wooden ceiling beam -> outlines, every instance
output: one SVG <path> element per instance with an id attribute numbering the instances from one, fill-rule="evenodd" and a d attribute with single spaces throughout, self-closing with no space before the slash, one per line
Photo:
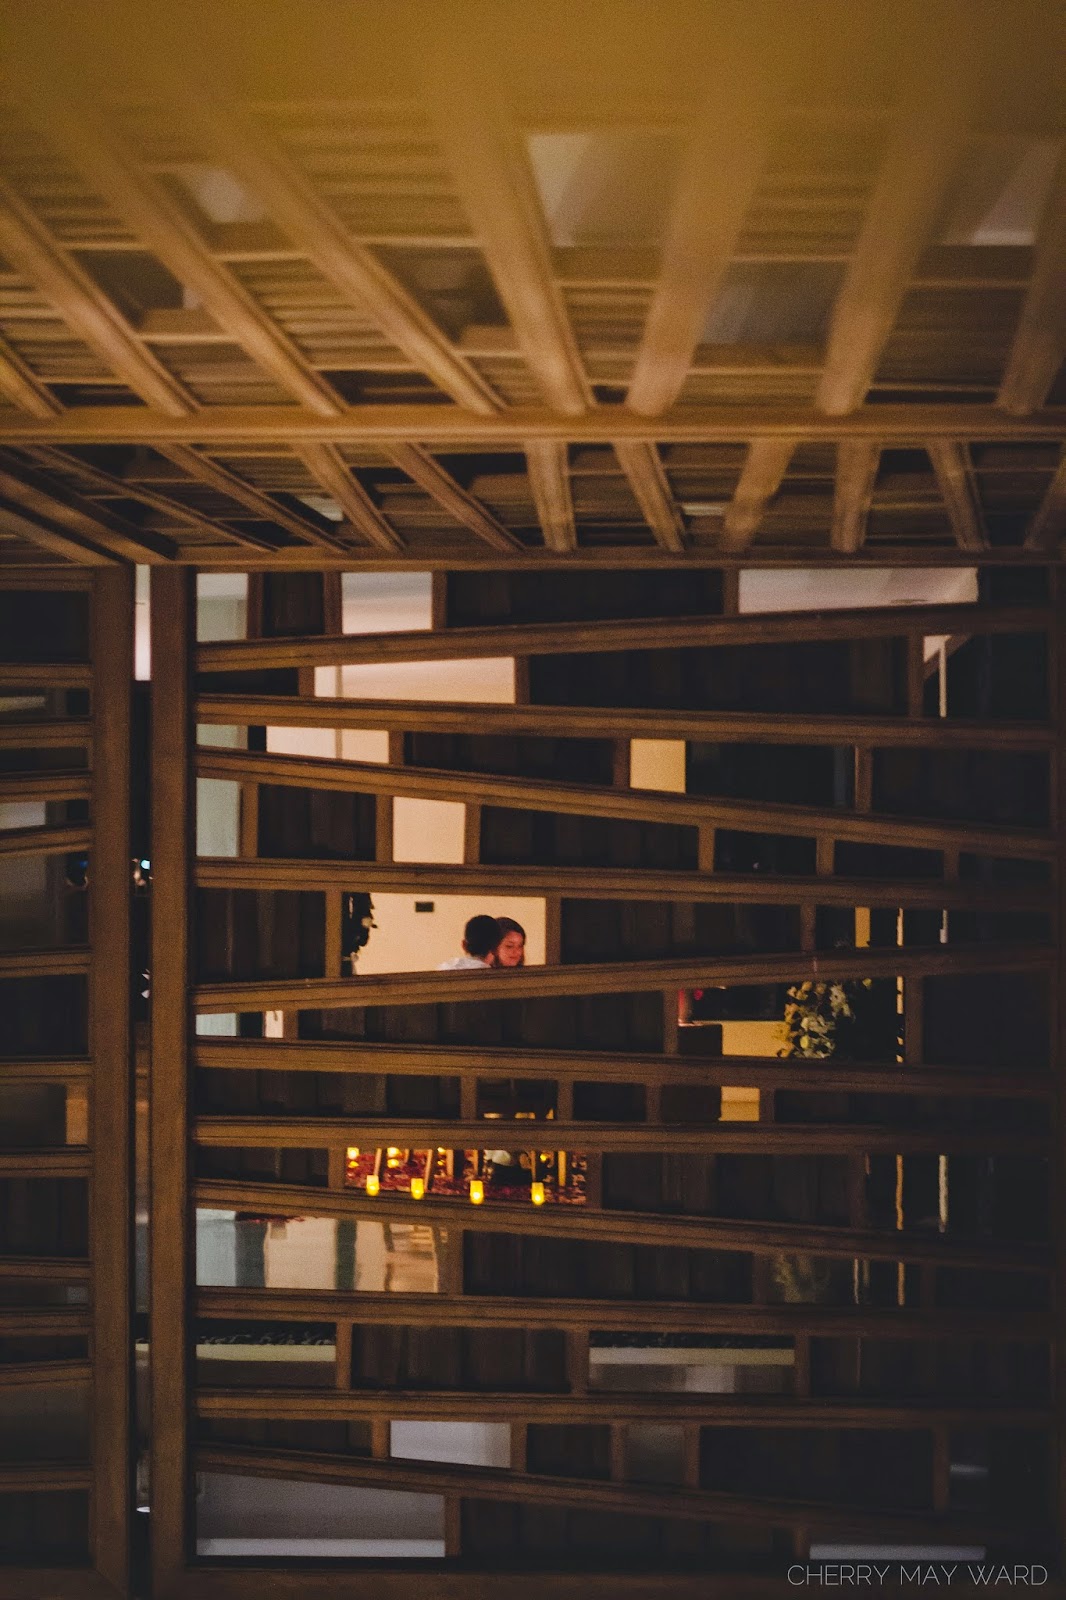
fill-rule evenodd
<path id="1" fill-rule="evenodd" d="M 656 443 L 614 439 L 613 445 L 614 452 L 645 520 L 660 547 L 666 550 L 681 553 L 685 550 L 684 519 L 671 491 Z"/>
<path id="2" fill-rule="evenodd" d="M 148 563 L 173 559 L 177 548 L 170 539 L 141 529 L 70 490 L 56 485 L 48 478 L 8 459 L 0 451 L 0 494 L 33 515 L 70 532 L 76 538 L 125 560 Z"/>
<path id="3" fill-rule="evenodd" d="M 316 480 L 337 503 L 353 528 L 374 548 L 394 553 L 404 551 L 403 541 L 387 521 L 334 445 L 310 442 L 294 447 L 294 453 Z"/>
<path id="4" fill-rule="evenodd" d="M 462 23 L 450 6 L 421 9 L 414 47 L 426 101 L 459 198 L 485 256 L 520 349 L 548 404 L 563 415 L 580 415 L 591 403 L 591 391 L 557 279 L 538 191 L 520 131 L 503 100 L 499 84 L 505 68 L 486 46 L 483 12 Z"/>
<path id="5" fill-rule="evenodd" d="M 68 250 L 60 246 L 7 182 L 0 178 L 0 253 L 54 305 L 74 335 L 85 342 L 132 390 L 164 416 L 175 418 L 188 416 L 196 405 L 182 384 L 170 374 L 138 338 L 128 322 Z"/>
<path id="6" fill-rule="evenodd" d="M 768 507 L 780 486 L 796 446 L 796 441 L 785 438 L 755 438 L 751 442 L 735 492 L 723 518 L 722 545 L 730 551 L 744 550 L 753 541 Z"/>
<path id="7" fill-rule="evenodd" d="M 1061 460 L 1041 503 L 1032 520 L 1025 537 L 1025 549 L 1054 552 L 1060 542 L 1066 535 L 1066 451 Z"/>
<path id="8" fill-rule="evenodd" d="M 159 452 L 194 480 L 207 485 L 249 510 L 257 518 L 272 522 L 309 544 L 334 549 L 344 546 L 342 540 L 327 533 L 250 484 L 220 466 L 200 451 L 180 445 L 162 447 Z"/>
<path id="9" fill-rule="evenodd" d="M 298 249 L 355 308 L 372 319 L 378 328 L 414 365 L 459 404 L 476 412 L 491 413 L 501 405 L 494 391 L 393 274 L 389 272 L 373 250 L 356 240 L 279 142 L 230 102 L 224 102 L 199 82 L 192 88 L 184 74 L 172 77 L 169 87 L 206 141 L 249 190 L 260 198 L 269 215 Z"/>
<path id="10" fill-rule="evenodd" d="M 178 443 L 289 449 L 293 442 L 312 441 L 369 445 L 414 440 L 442 449 L 521 451 L 528 440 L 551 439 L 576 444 L 606 445 L 623 442 L 716 446 L 762 438 L 787 438 L 797 443 L 835 442 L 847 438 L 873 439 L 884 447 L 922 448 L 927 438 L 997 443 L 1062 441 L 1066 428 L 1066 406 L 1051 406 L 1031 415 L 1011 417 L 989 404 L 890 404 L 868 406 L 845 417 L 832 417 L 803 406 L 728 405 L 679 407 L 660 418 L 642 418 L 619 406 L 572 418 L 545 408 L 514 407 L 489 418 L 452 406 L 391 404 L 352 406 L 334 421 L 316 417 L 298 406 L 213 406 L 194 415 L 177 416 L 128 406 L 83 406 L 48 420 L 14 414 L 0 418 L 0 443 L 57 445 Z"/>
<path id="11" fill-rule="evenodd" d="M 851 554 L 860 549 L 866 541 L 867 520 L 880 461 L 880 450 L 875 442 L 862 440 L 842 440 L 838 446 L 830 543 L 832 549 L 842 554 Z"/>
<path id="12" fill-rule="evenodd" d="M 1066 356 L 1066 150 L 1060 160 L 1047 200 L 1036 245 L 1033 269 L 998 395 L 998 405 L 1011 414 L 1025 414 L 1041 407 Z"/>
<path id="13" fill-rule="evenodd" d="M 524 445 L 529 481 L 546 550 L 562 554 L 572 553 L 577 547 L 577 531 L 568 464 L 568 447 L 565 441 L 547 440 L 530 440 Z"/>
<path id="14" fill-rule="evenodd" d="M 460 486 L 439 464 L 429 450 L 415 444 L 397 443 L 388 445 L 387 452 L 390 460 L 451 516 L 493 549 L 504 551 L 522 550 L 521 542 L 495 519 L 474 496 Z"/>
<path id="15" fill-rule="evenodd" d="M 108 566 L 114 564 L 119 558 L 68 531 L 63 530 L 22 505 L 5 500 L 0 495 L 0 530 L 19 537 L 36 547 L 47 551 L 68 561 L 88 566 Z"/>
<path id="16" fill-rule="evenodd" d="M 115 209 L 185 288 L 194 291 L 207 311 L 258 366 L 312 413 L 324 417 L 338 416 L 346 407 L 335 389 L 308 361 L 280 326 L 272 320 L 226 266 L 215 259 L 186 210 L 162 183 L 142 169 L 109 127 L 98 109 L 73 101 L 68 83 L 37 72 L 25 89 L 44 135 Z"/>
<path id="17" fill-rule="evenodd" d="M 823 374 L 816 393 L 816 408 L 836 417 L 850 413 L 860 406 L 872 383 L 915 268 L 936 223 L 964 148 L 971 124 L 975 75 L 972 16 L 959 0 L 947 0 L 943 6 L 927 14 L 901 69 L 903 82 L 901 98 L 863 224 L 831 316 Z"/>
<path id="18" fill-rule="evenodd" d="M 929 441 L 927 451 L 956 542 L 960 549 L 977 553 L 987 549 L 988 543 L 968 449 L 965 445 L 947 441 Z"/>
<path id="19" fill-rule="evenodd" d="M 0 393 L 15 406 L 33 416 L 40 418 L 47 418 L 60 414 L 63 408 L 47 386 L 38 379 L 31 369 L 4 338 L 0 337 Z"/>
<path id="20" fill-rule="evenodd" d="M 692 368 L 709 314 L 737 248 L 746 216 L 765 164 L 769 145 L 769 133 L 752 67 L 719 48 L 715 53 L 711 87 L 690 132 L 681 161 L 665 231 L 655 286 L 627 395 L 627 405 L 638 413 L 655 416 L 674 404 Z"/>
<path id="21" fill-rule="evenodd" d="M 32 454 L 43 466 L 50 467 L 63 474 L 75 474 L 108 496 L 136 500 L 152 508 L 171 521 L 175 521 L 212 539 L 222 539 L 252 549 L 274 549 L 270 541 L 228 525 L 206 519 L 179 502 L 133 479 L 121 479 L 80 459 L 46 447 L 33 449 Z"/>

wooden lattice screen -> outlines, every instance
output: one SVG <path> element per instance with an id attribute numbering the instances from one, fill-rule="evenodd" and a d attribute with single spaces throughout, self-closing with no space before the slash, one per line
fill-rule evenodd
<path id="1" fill-rule="evenodd" d="M 248 640 L 195 646 L 193 573 L 154 573 L 152 1524 L 158 1595 L 355 1594 L 351 1571 L 195 1564 L 194 1473 L 411 1491 L 442 1497 L 445 1557 L 423 1569 L 377 1561 L 365 1591 L 396 1596 L 420 1581 L 438 1595 L 675 1593 L 777 1592 L 786 1566 L 827 1545 L 961 1546 L 1053 1567 L 1056 1523 L 1050 1162 L 1055 1135 L 1060 660 L 1053 649 L 1063 600 L 1056 572 L 983 568 L 976 604 L 743 616 L 727 572 L 440 574 L 431 632 L 341 635 L 338 575 L 253 576 Z M 546 964 L 507 972 L 352 974 L 342 963 L 346 895 L 383 892 L 533 894 L 546 902 Z M 337 1219 L 336 1279 L 320 1288 L 271 1287 L 258 1263 L 229 1285 L 194 1282 L 194 1208 L 235 1216 L 251 1245 L 297 1218 Z M 516 656 L 518 704 L 479 706 L 314 698 L 315 666 Z M 729 1018 L 782 1017 L 786 987 L 807 981 L 843 985 L 853 1010 L 829 1058 L 721 1053 Z M 390 1454 L 390 1425 L 408 1419 L 508 1423 L 507 1465 L 459 1466 Z M 392 796 L 460 802 L 467 806 L 463 863 L 420 867 L 392 861 Z M 319 1385 L 290 1372 L 272 1385 L 211 1358 L 211 1342 L 255 1337 L 323 1340 L 334 1359 Z M 626 1350 L 703 1351 L 733 1382 L 657 1394 L 623 1387 Z M 267 752 L 264 728 L 386 729 L 389 759 L 378 763 Z M 194 776 L 241 786 L 238 854 L 194 857 Z M 535 1127 L 545 1161 L 516 1189 L 487 1176 L 484 1204 L 469 1203 L 474 1158 L 516 1114 L 505 1143 Z M 684 793 L 632 787 L 628 740 L 685 741 Z M 421 1266 L 362 1288 L 353 1262 L 366 1229 Z M 647 1426 L 667 1430 L 666 1466 L 646 1468 Z M 237 1016 L 235 1037 L 195 1032 L 194 1017 Z M 728 1110 L 741 1090 L 757 1122 Z M 204 729 L 240 729 L 230 749 Z"/>
<path id="2" fill-rule="evenodd" d="M 3 1592 L 18 1595 L 125 1594 L 129 1570 L 132 1481 L 130 1424 L 132 1272 L 130 1189 L 133 1102 L 130 1039 L 129 760 L 133 619 L 132 572 L 72 568 L 0 581 L 0 695 L 0 806 L 6 814 L 0 836 L 0 1038 L 0 1554 Z"/>

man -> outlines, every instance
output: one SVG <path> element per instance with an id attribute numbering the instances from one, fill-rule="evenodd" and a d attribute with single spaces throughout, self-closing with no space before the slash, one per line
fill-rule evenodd
<path id="1" fill-rule="evenodd" d="M 462 943 L 463 955 L 442 963 L 438 970 L 449 971 L 494 967 L 496 963 L 494 952 L 500 941 L 500 928 L 495 918 L 484 913 L 473 917 L 466 923 Z"/>

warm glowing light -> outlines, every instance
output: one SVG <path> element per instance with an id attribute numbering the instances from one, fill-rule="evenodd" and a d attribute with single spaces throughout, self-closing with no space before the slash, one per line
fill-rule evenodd
<path id="1" fill-rule="evenodd" d="M 410 1194 L 412 1198 L 418 1200 L 424 1197 L 425 1191 L 425 1183 L 423 1179 L 419 1177 L 412 1177 L 410 1184 Z"/>
<path id="2" fill-rule="evenodd" d="M 478 1179 L 471 1180 L 469 1191 L 469 1198 L 472 1204 L 481 1204 L 484 1199 L 484 1185 L 482 1180 Z"/>
<path id="3" fill-rule="evenodd" d="M 358 1160 L 360 1155 L 360 1150 L 356 1147 L 347 1147 L 346 1155 L 348 1162 L 353 1162 Z"/>
<path id="4" fill-rule="evenodd" d="M 401 1157 L 401 1150 L 397 1147 L 388 1147 L 386 1151 L 386 1164 L 388 1168 L 393 1169 L 398 1167 L 402 1164 Z"/>
<path id="5" fill-rule="evenodd" d="M 531 1200 L 534 1205 L 543 1205 L 546 1197 L 544 1183 L 540 1181 L 536 1181 L 531 1184 Z"/>
<path id="6" fill-rule="evenodd" d="M 378 1176 L 374 1174 L 369 1174 L 366 1179 L 365 1189 L 367 1194 L 372 1197 L 378 1195 L 380 1190 L 380 1180 Z"/>

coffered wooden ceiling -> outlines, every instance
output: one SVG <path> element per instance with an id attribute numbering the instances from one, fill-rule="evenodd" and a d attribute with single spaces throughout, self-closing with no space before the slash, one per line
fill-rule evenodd
<path id="1" fill-rule="evenodd" d="M 1066 524 L 1066 176 L 1063 12 L 1051 4 L 684 3 L 384 4 L 32 5 L 13 0 L 0 8 L 8 41 L 0 102 L 0 564 L 190 561 L 198 565 L 521 564 L 526 561 L 962 560 L 1056 556 Z"/>

